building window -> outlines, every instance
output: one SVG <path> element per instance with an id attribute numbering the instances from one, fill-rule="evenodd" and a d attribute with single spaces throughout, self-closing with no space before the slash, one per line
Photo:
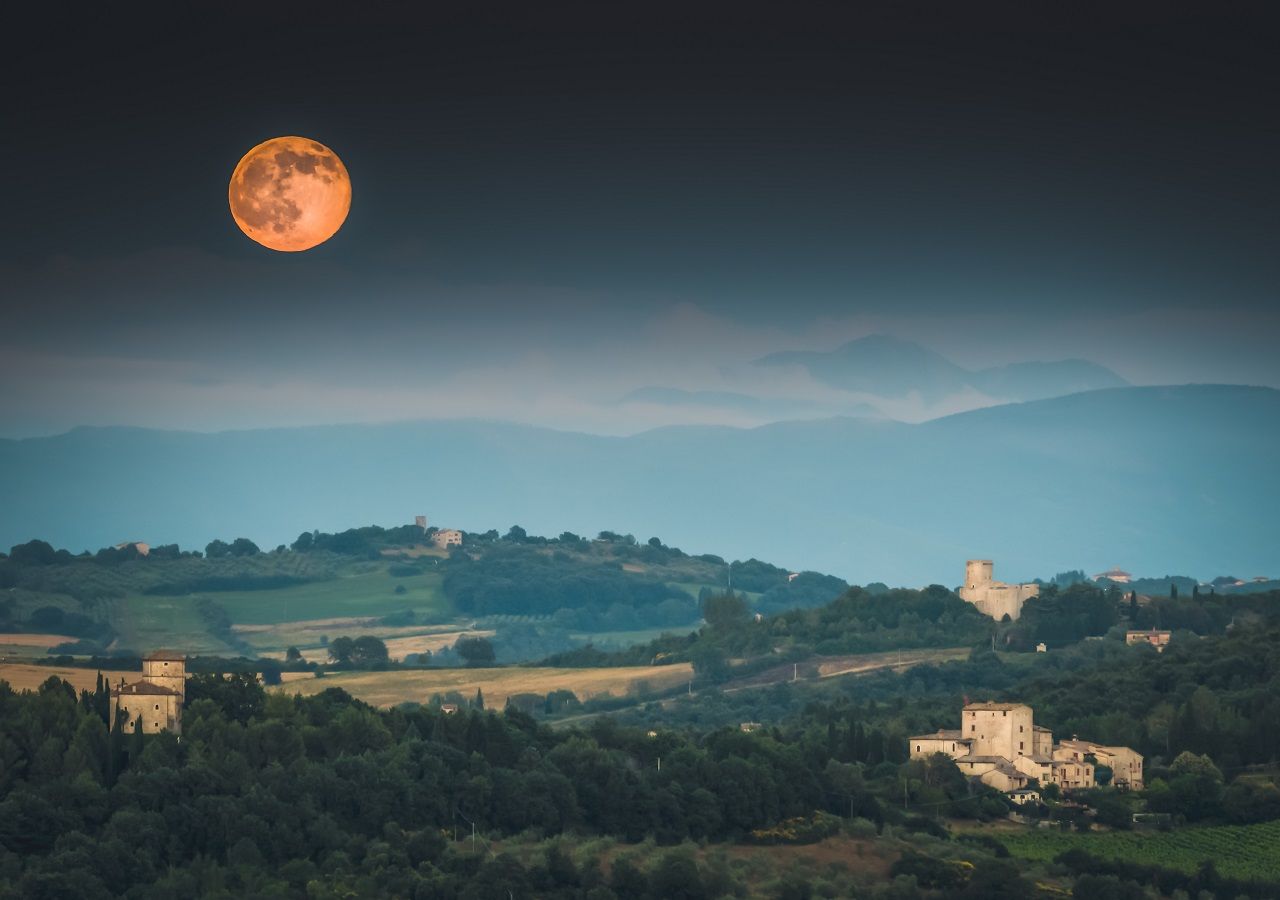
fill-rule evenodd
<path id="1" fill-rule="evenodd" d="M 1024 742 L 1019 741 L 1019 748 L 1021 751 L 1024 747 Z"/>
<path id="2" fill-rule="evenodd" d="M 156 711 L 160 709 L 160 707 L 157 703 L 155 706 Z"/>
<path id="3" fill-rule="evenodd" d="M 921 746 L 919 745 L 917 745 L 916 750 L 917 753 L 921 752 Z"/>
<path id="4" fill-rule="evenodd" d="M 1019 725 L 1019 733 L 1023 733 L 1024 731 L 1024 727 L 1023 725 Z"/>

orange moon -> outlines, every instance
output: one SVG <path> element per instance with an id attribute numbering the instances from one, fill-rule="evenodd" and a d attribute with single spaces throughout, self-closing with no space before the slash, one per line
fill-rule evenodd
<path id="1" fill-rule="evenodd" d="M 249 238 L 270 249 L 285 252 L 305 251 L 326 241 L 340 229 L 350 211 L 351 185 L 347 169 L 334 152 L 320 142 L 297 136 L 286 136 L 266 140 L 245 154 L 233 171 L 228 190 L 230 210 L 237 225 Z"/>

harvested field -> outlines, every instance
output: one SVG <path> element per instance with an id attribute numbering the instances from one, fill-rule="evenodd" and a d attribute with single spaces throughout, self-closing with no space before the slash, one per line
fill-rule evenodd
<path id="1" fill-rule="evenodd" d="M 557 689 L 571 690 L 582 700 L 604 694 L 621 696 L 647 685 L 647 690 L 666 689 L 688 681 L 693 675 L 688 663 L 656 667 L 576 668 L 547 668 L 521 667 L 478 669 L 450 669 L 344 673 L 290 683 L 273 689 L 308 695 L 319 693 L 330 687 L 339 687 L 371 705 L 387 707 L 403 702 L 427 702 L 433 694 L 455 691 L 469 697 L 479 689 L 483 691 L 487 705 L 500 709 L 510 695 L 522 693 L 544 694 Z"/>
<path id="2" fill-rule="evenodd" d="M 243 636 L 262 656 L 283 659 L 288 646 L 297 646 L 304 660 L 320 663 L 328 662 L 328 650 L 319 642 L 322 635 L 331 639 L 341 636 L 355 638 L 371 636 L 384 640 L 391 660 L 402 660 L 409 653 L 434 652 L 453 645 L 461 636 L 491 637 L 496 633 L 492 630 L 461 629 L 455 624 L 402 626 L 398 627 L 378 625 L 376 619 L 333 619 L 283 623 L 277 626 L 234 626 L 234 630 Z"/>
<path id="3" fill-rule="evenodd" d="M 77 638 L 71 636 L 52 634 L 0 633 L 0 646 L 34 647 L 42 649 L 77 640 Z"/>
<path id="4" fill-rule="evenodd" d="M 50 677 L 58 677 L 72 684 L 78 690 L 95 690 L 98 671 L 96 669 L 13 664 L 0 664 L 0 680 L 7 681 L 15 691 L 35 690 Z M 122 678 L 128 681 L 138 680 L 142 674 L 138 671 L 125 671 L 103 670 L 101 674 L 111 682 L 117 682 Z"/>

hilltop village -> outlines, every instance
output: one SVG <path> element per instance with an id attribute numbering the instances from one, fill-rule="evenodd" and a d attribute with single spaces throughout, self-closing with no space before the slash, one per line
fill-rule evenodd
<path id="1" fill-rule="evenodd" d="M 909 752 L 912 759 L 926 758 L 938 753 L 948 756 L 971 779 L 1011 795 L 1016 803 L 1041 800 L 1035 785 L 1057 785 L 1063 792 L 1110 784 L 1125 791 L 1143 789 L 1143 756 L 1127 747 L 1106 746 L 1074 737 L 1055 744 L 1050 729 L 1034 724 L 1032 708 L 1022 703 L 968 703 L 961 712 L 961 728 L 910 737 Z M 1097 777 L 1099 766 L 1109 773 L 1104 781 Z"/>

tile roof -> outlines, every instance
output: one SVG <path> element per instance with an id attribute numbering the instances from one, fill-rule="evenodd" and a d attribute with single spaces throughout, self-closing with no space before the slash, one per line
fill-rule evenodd
<path id="1" fill-rule="evenodd" d="M 908 740 L 947 740 L 967 743 L 971 743 L 973 739 L 963 738 L 961 730 L 940 730 L 935 733 L 911 736 Z"/>
<path id="2" fill-rule="evenodd" d="M 175 651 L 161 649 L 157 649 L 148 654 L 143 658 L 146 660 L 169 661 L 186 661 L 186 655 Z"/>
<path id="3" fill-rule="evenodd" d="M 140 681 L 129 684 L 119 685 L 111 689 L 111 693 L 116 696 L 125 695 L 165 695 L 180 696 L 178 692 L 167 687 L 146 681 Z"/>
<path id="4" fill-rule="evenodd" d="M 1028 708 L 1026 704 L 1018 703 L 982 702 L 978 702 L 965 705 L 964 710 L 1008 711 L 1017 709 Z"/>

